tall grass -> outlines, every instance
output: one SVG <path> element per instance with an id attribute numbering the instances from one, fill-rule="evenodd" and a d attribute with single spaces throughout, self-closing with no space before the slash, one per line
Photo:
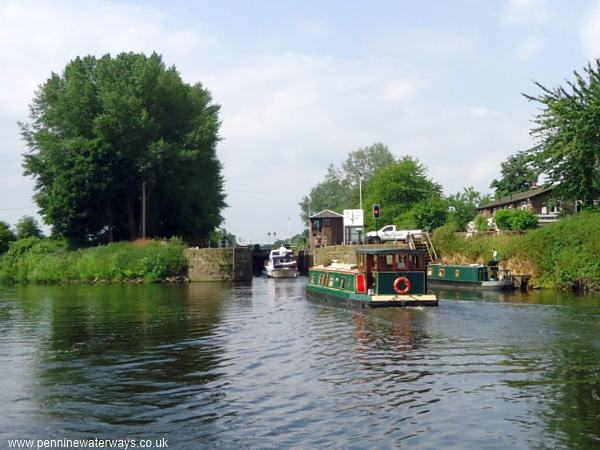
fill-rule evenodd
<path id="1" fill-rule="evenodd" d="M 12 243 L 9 251 L 0 258 L 0 281 L 26 283 L 112 282 L 133 281 L 159 282 L 168 278 L 186 275 L 187 263 L 183 253 L 185 245 L 180 239 L 165 241 L 150 240 L 131 242 L 122 242 L 96 247 L 70 251 L 64 242 L 46 239 L 27 238 Z"/>
<path id="2" fill-rule="evenodd" d="M 542 287 L 551 287 L 566 289 L 600 290 L 600 212 L 590 211 L 562 219 L 555 223 L 521 234 L 508 234 L 492 236 L 477 236 L 465 239 L 457 235 L 450 224 L 435 230 L 433 238 L 434 244 L 444 260 L 459 262 L 485 262 L 491 257 L 493 249 L 497 249 L 503 262 L 508 266 L 520 266 L 528 269 L 533 276 L 535 284 Z"/>

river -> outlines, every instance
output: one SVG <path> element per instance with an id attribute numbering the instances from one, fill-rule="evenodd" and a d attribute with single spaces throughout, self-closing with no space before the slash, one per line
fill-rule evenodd
<path id="1" fill-rule="evenodd" d="M 560 448 L 587 449 L 600 448 L 600 296 L 581 297 L 549 291 L 504 296 L 488 293 L 440 291 L 440 307 L 360 311 L 306 301 L 305 278 L 293 280 L 256 279 L 248 284 L 200 283 L 176 285 L 22 286 L 0 287 L 0 448 L 8 448 L 11 439 L 128 439 L 138 443 L 166 439 L 170 448 L 434 448 L 455 449 Z"/>

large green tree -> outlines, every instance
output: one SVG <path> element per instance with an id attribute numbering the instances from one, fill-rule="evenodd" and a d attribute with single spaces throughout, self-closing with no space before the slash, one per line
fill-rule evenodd
<path id="1" fill-rule="evenodd" d="M 16 237 L 9 224 L 3 221 L 0 221 L 0 254 L 5 253 L 9 248 L 10 243 L 15 241 Z"/>
<path id="2" fill-rule="evenodd" d="M 567 87 L 546 88 L 539 83 L 535 83 L 542 93 L 536 95 L 525 95 L 526 98 L 541 105 L 541 110 L 534 118 L 535 126 L 530 133 L 539 140 L 539 146 L 532 152 L 538 166 L 547 176 L 549 181 L 557 184 L 557 192 L 564 198 L 572 200 L 581 200 L 588 205 L 600 196 L 600 60 L 596 60 L 593 64 L 588 64 L 581 73 L 574 71 L 574 81 L 566 81 Z"/>
<path id="3" fill-rule="evenodd" d="M 517 192 L 524 192 L 530 189 L 537 182 L 539 174 L 539 170 L 534 163 L 534 159 L 532 155 L 535 149 L 528 151 L 520 152 L 515 155 L 509 156 L 507 160 L 501 163 L 501 178 L 492 180 L 490 188 L 495 190 L 495 198 L 498 199 Z"/>
<path id="4" fill-rule="evenodd" d="M 465 231 L 469 222 L 473 220 L 477 214 L 477 207 L 487 203 L 491 200 L 490 195 L 480 193 L 472 187 L 467 187 L 462 190 L 464 191 L 452 194 L 447 197 L 447 201 L 449 209 L 449 219 L 456 224 L 458 230 Z"/>
<path id="5" fill-rule="evenodd" d="M 33 176 L 36 182 L 35 199 L 46 222 L 53 226 L 54 232 L 74 242 L 85 243 L 139 238 L 142 228 L 142 195 L 146 195 L 147 236 L 166 236 L 179 235 L 194 243 L 204 238 L 223 221 L 220 212 L 225 205 L 220 161 L 216 158 L 216 145 L 219 139 L 219 106 L 212 103 L 211 95 L 201 84 L 185 84 L 174 67 L 166 68 L 160 55 L 122 53 L 115 57 L 106 55 L 98 59 L 92 56 L 77 58 L 69 63 L 61 74 L 53 73 L 36 93 L 31 106 L 30 122 L 20 124 L 29 152 L 24 155 L 25 174 Z"/>
<path id="6" fill-rule="evenodd" d="M 369 146 L 359 148 L 349 153 L 339 169 L 330 164 L 323 180 L 311 189 L 310 195 L 304 197 L 299 204 L 301 209 L 301 217 L 303 221 L 308 220 L 309 212 L 316 213 L 326 208 L 340 213 L 344 209 L 353 209 L 358 208 L 360 201 L 360 191 L 374 176 L 378 171 L 395 163 L 395 158 L 387 146 L 381 143 L 376 143 Z"/>
<path id="7" fill-rule="evenodd" d="M 38 223 L 34 217 L 28 216 L 23 216 L 15 226 L 16 234 L 17 239 L 22 239 L 30 237 L 34 237 L 41 238 L 43 235 Z"/>
<path id="8" fill-rule="evenodd" d="M 380 204 L 381 212 L 379 224 L 392 224 L 403 225 L 406 221 L 406 214 L 416 205 L 427 200 L 437 200 L 441 198 L 442 189 L 440 184 L 433 181 L 428 177 L 426 168 L 419 160 L 405 155 L 397 162 L 377 172 L 377 176 L 372 179 L 366 186 L 365 209 L 369 209 L 371 204 Z M 365 224 L 371 227 L 374 223 L 371 214 L 365 214 Z M 424 207 L 422 216 L 425 216 Z"/>

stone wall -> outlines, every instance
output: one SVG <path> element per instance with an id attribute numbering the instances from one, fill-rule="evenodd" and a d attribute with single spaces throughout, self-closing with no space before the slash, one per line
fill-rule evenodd
<path id="1" fill-rule="evenodd" d="M 236 248 L 218 248 L 186 249 L 184 253 L 188 261 L 188 278 L 192 281 L 247 281 L 251 280 L 253 275 L 252 258 L 252 253 L 250 248 L 242 247 Z"/>

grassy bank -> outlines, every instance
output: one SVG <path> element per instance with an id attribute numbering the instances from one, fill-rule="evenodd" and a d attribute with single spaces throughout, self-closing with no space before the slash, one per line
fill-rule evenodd
<path id="1" fill-rule="evenodd" d="M 600 290 L 600 212 L 584 212 L 549 225 L 518 235 L 478 236 L 467 239 L 457 236 L 450 224 L 435 230 L 433 237 L 434 244 L 444 261 L 458 263 L 486 262 L 491 257 L 494 247 L 498 250 L 503 264 L 514 273 L 532 274 L 534 286 L 567 289 Z"/>
<path id="2" fill-rule="evenodd" d="M 96 247 L 70 251 L 64 242 L 47 239 L 28 238 L 11 243 L 9 251 L 0 257 L 0 281 L 17 283 L 63 283 L 86 282 L 116 282 L 135 281 L 158 282 L 174 277 L 185 276 L 187 263 L 183 253 L 185 245 L 181 240 L 159 241 L 150 240 L 131 242 L 122 242 Z"/>

